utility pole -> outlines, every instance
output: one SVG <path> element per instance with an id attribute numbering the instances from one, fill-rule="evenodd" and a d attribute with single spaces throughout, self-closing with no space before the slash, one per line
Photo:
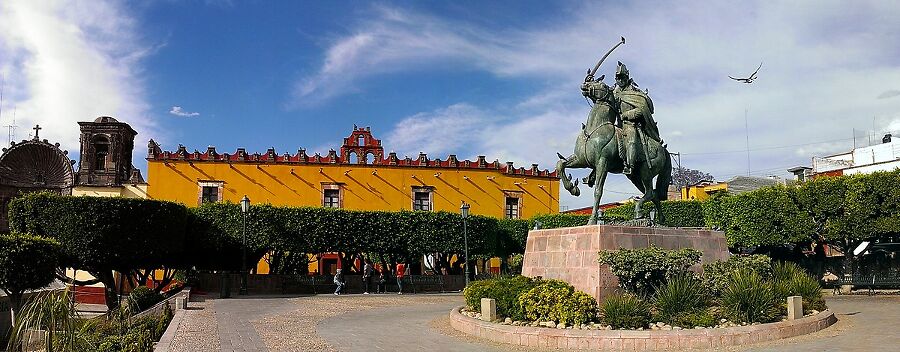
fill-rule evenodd
<path id="1" fill-rule="evenodd" d="M 745 127 L 746 143 L 747 165 L 747 176 L 750 176 L 750 157 L 749 138 L 748 117 L 747 118 L 749 107 L 749 103 L 748 106 L 745 110 Z"/>

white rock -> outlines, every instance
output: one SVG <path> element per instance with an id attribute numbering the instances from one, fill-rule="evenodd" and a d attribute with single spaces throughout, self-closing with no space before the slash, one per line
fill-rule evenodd
<path id="1" fill-rule="evenodd" d="M 658 327 L 662 327 L 666 325 L 664 322 L 656 322 L 655 326 L 656 325 Z"/>
<path id="2" fill-rule="evenodd" d="M 684 328 L 677 326 L 673 327 L 674 330 L 681 330 Z"/>
<path id="3" fill-rule="evenodd" d="M 564 329 L 566 328 L 566 324 L 564 323 L 560 323 L 556 325 L 556 328 L 559 329 Z"/>
<path id="4" fill-rule="evenodd" d="M 508 324 L 510 324 L 514 321 L 510 318 L 508 317 L 504 319 L 504 322 Z"/>
<path id="5" fill-rule="evenodd" d="M 724 323 L 728 322 L 727 319 L 723 318 L 721 320 L 720 318 L 720 323 Z"/>

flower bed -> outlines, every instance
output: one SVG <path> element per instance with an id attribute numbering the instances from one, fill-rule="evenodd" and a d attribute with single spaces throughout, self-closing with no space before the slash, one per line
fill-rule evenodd
<path id="1" fill-rule="evenodd" d="M 496 342 L 539 348 L 555 348 L 575 350 L 646 351 L 670 350 L 689 348 L 720 348 L 781 339 L 810 333 L 821 330 L 833 324 L 836 320 L 834 314 L 828 310 L 799 319 L 774 323 L 707 329 L 662 330 L 658 331 L 613 330 L 590 323 L 586 329 L 567 327 L 562 329 L 531 326 L 530 323 L 524 326 L 515 326 L 504 321 L 499 323 L 487 322 L 462 313 L 462 307 L 457 307 L 450 312 L 450 323 L 453 328 L 464 333 Z"/>

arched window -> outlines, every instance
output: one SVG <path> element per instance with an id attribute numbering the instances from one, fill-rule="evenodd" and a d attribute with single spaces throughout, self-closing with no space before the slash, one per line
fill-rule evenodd
<path id="1" fill-rule="evenodd" d="M 361 135 L 359 137 L 358 135 L 357 144 L 359 146 L 364 146 L 365 144 L 365 136 Z"/>
<path id="2" fill-rule="evenodd" d="M 93 142 L 94 158 L 94 170 L 106 170 L 107 159 L 109 152 L 109 141 L 104 135 L 99 135 L 94 138 Z"/>
<path id="3" fill-rule="evenodd" d="M 355 151 L 350 151 L 348 155 L 349 163 L 354 164 L 358 163 L 358 156 Z"/>

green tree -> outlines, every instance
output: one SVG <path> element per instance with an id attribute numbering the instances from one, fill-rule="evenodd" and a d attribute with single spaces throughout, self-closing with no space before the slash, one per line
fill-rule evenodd
<path id="1" fill-rule="evenodd" d="M 60 246 L 57 241 L 50 239 L 18 233 L 13 233 L 5 235 L 0 235 L 0 286 L 9 297 L 11 314 L 14 319 L 21 309 L 23 293 L 27 290 L 36 290 L 47 286 L 54 280 L 56 271 L 59 265 Z"/>
<path id="2" fill-rule="evenodd" d="M 762 246 L 779 246 L 795 243 L 808 243 L 814 239 L 815 223 L 808 213 L 801 211 L 794 201 L 795 189 L 782 186 L 762 187 L 751 192 L 709 200 L 704 206 L 707 226 L 725 231 L 728 245 L 733 248 L 744 248 Z"/>
<path id="3" fill-rule="evenodd" d="M 35 193 L 16 198 L 9 203 L 9 220 L 12 231 L 53 238 L 60 243 L 63 254 L 63 265 L 88 272 L 105 285 L 107 306 L 112 308 L 118 305 L 118 288 L 112 272 L 121 272 L 135 284 L 140 280 L 139 271 L 164 267 L 173 268 L 185 264 L 186 259 L 183 255 L 185 231 L 187 223 L 187 209 L 182 205 L 170 202 L 142 199 L 61 196 L 48 193 Z"/>

